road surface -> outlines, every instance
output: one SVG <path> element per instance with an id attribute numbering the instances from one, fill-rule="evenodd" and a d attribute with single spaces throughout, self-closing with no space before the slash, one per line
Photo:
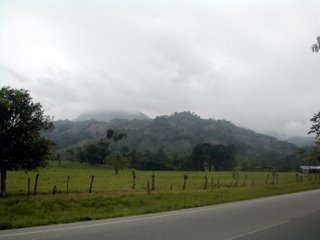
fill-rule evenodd
<path id="1" fill-rule="evenodd" d="M 191 240 L 189 239 L 202 240 L 214 239 L 221 240 L 250 240 L 257 239 L 261 240 L 268 239 L 286 239 L 295 240 L 297 239 L 320 240 L 320 190 L 309 191 L 297 193 L 238 202 L 217 205 L 162 213 L 158 214 L 151 214 L 122 218 L 46 226 L 21 229 L 6 230 L 0 231 L 0 240 L 12 239 L 17 240 L 62 240 L 64 239 L 73 240 L 159 240 L 169 239 L 180 240 Z"/>

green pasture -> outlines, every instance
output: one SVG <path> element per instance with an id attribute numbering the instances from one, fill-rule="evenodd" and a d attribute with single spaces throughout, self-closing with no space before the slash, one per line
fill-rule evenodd
<path id="1" fill-rule="evenodd" d="M 87 193 L 90 185 L 91 177 L 94 176 L 93 189 L 93 193 L 101 193 L 109 195 L 121 192 L 132 192 L 137 193 L 147 191 L 147 180 L 151 186 L 152 178 L 152 171 L 141 171 L 135 170 L 136 180 L 136 190 L 132 191 L 133 178 L 131 169 L 120 170 L 118 175 L 115 175 L 113 170 L 109 169 L 104 166 L 64 162 L 60 165 L 56 162 L 49 162 L 48 166 L 31 172 L 17 171 L 8 172 L 7 187 L 7 191 L 9 195 L 26 195 L 28 191 L 28 179 L 30 176 L 31 184 L 31 193 L 33 193 L 33 188 L 36 175 L 39 173 L 38 190 L 39 194 L 51 194 L 55 184 L 59 194 L 66 192 L 66 185 L 68 176 L 70 176 L 69 185 L 69 193 Z M 188 175 L 186 191 L 192 191 L 201 190 L 204 186 L 206 175 L 208 180 L 208 189 L 220 187 L 229 187 L 234 184 L 232 172 L 196 172 L 154 171 L 156 192 L 166 192 L 171 190 L 171 185 L 173 191 L 181 191 L 184 181 L 183 176 Z M 268 174 L 269 176 L 268 185 L 271 185 L 272 179 L 272 173 L 260 172 L 239 172 L 238 187 L 265 187 L 267 182 Z M 292 184 L 296 185 L 296 173 L 290 172 L 288 173 L 278 173 L 278 186 L 284 186 Z M 309 182 L 308 175 L 299 174 L 299 177 L 303 175 L 304 183 Z M 313 180 L 317 180 L 317 176 L 313 176 Z"/>
<path id="2" fill-rule="evenodd" d="M 132 169 L 126 169 L 115 176 L 113 171 L 102 166 L 83 165 L 78 163 L 71 163 L 63 162 L 60 167 L 57 162 L 50 162 L 48 167 L 29 172 L 18 171 L 8 172 L 7 187 L 8 196 L 0 199 L 0 229 L 4 229 L 87 220 L 125 216 L 202 206 L 282 194 L 320 188 L 320 175 L 299 173 L 297 183 L 297 173 L 292 172 L 284 173 L 278 173 L 278 183 L 272 184 L 272 173 L 262 172 L 239 172 L 238 185 L 231 172 L 185 172 L 155 171 L 155 190 L 147 194 L 147 183 L 152 184 L 152 172 L 142 171 L 135 171 L 136 177 L 136 189 L 132 190 Z M 39 172 L 38 191 L 37 196 L 33 196 L 33 186 L 35 177 Z M 95 176 L 92 193 L 88 193 L 91 176 Z M 186 190 L 182 190 L 184 175 L 188 175 Z M 29 176 L 31 180 L 31 195 L 27 196 Z M 66 194 L 66 184 L 68 176 L 70 176 L 69 187 L 69 195 Z M 206 175 L 208 180 L 207 189 L 203 189 Z M 55 184 L 58 192 L 53 196 L 52 191 Z"/>

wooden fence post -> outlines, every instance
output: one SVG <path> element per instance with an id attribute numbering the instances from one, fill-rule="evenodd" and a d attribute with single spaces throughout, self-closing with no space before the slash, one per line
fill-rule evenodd
<path id="1" fill-rule="evenodd" d="M 150 194 L 150 183 L 148 179 L 147 182 L 147 194 Z"/>
<path id="2" fill-rule="evenodd" d="M 188 177 L 188 175 L 184 175 L 183 177 L 184 179 L 183 188 L 181 189 L 185 190 L 186 188 L 187 181 Z"/>
<path id="3" fill-rule="evenodd" d="M 206 191 L 208 183 L 208 179 L 206 175 L 205 174 L 204 180 L 204 184 L 203 189 L 205 189 Z"/>
<path id="4" fill-rule="evenodd" d="M 92 192 L 93 184 L 93 183 L 95 176 L 92 176 L 91 179 L 90 183 L 89 192 L 90 194 Z"/>
<path id="5" fill-rule="evenodd" d="M 57 188 L 55 184 L 53 187 L 52 195 L 55 195 L 57 190 Z"/>
<path id="6" fill-rule="evenodd" d="M 234 187 L 238 187 L 239 177 L 239 171 L 236 171 L 235 176 L 236 177 Z"/>
<path id="7" fill-rule="evenodd" d="M 31 185 L 30 187 L 31 182 L 30 175 L 28 178 L 28 189 L 27 194 L 29 198 L 30 195 L 30 191 Z"/>
<path id="8" fill-rule="evenodd" d="M 132 190 L 135 190 L 136 182 L 135 183 L 136 177 L 135 172 L 136 171 L 132 170 Z"/>
<path id="9" fill-rule="evenodd" d="M 67 182 L 66 185 L 67 187 L 66 191 L 66 195 L 68 195 L 69 191 L 69 184 L 70 176 L 68 176 L 67 178 Z"/>
<path id="10" fill-rule="evenodd" d="M 154 191 L 155 189 L 155 175 L 153 171 L 151 178 L 152 179 L 151 186 L 151 191 Z"/>
<path id="11" fill-rule="evenodd" d="M 37 193 L 37 186 L 38 184 L 39 172 L 36 176 L 35 180 L 34 189 L 34 195 L 38 194 Z"/>

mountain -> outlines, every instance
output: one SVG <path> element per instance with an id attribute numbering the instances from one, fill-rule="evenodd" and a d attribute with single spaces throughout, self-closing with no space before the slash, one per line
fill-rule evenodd
<path id="1" fill-rule="evenodd" d="M 183 156 L 190 156 L 194 145 L 203 143 L 229 145 L 235 145 L 237 149 L 237 160 L 239 165 L 245 165 L 254 166 L 253 169 L 263 169 L 265 165 L 279 164 L 285 168 L 293 169 L 298 163 L 297 155 L 298 147 L 294 145 L 263 134 L 257 133 L 251 130 L 239 127 L 230 122 L 225 120 L 203 119 L 193 113 L 187 112 L 181 112 L 166 116 L 160 116 L 153 119 L 132 120 L 122 119 L 114 119 L 107 122 L 92 120 L 76 122 L 68 121 L 59 121 L 55 122 L 55 129 L 47 135 L 51 139 L 56 142 L 56 146 L 55 151 L 62 152 L 68 148 L 74 149 L 87 143 L 96 141 L 105 137 L 106 129 L 111 128 L 118 132 L 123 132 L 127 134 L 127 139 L 121 142 L 132 150 L 143 151 L 148 150 L 152 152 L 156 152 L 163 149 L 167 155 L 172 157 L 176 155 Z"/>
<path id="2" fill-rule="evenodd" d="M 145 119 L 149 119 L 149 117 L 141 112 L 121 112 L 112 111 L 108 112 L 101 112 L 89 113 L 85 113 L 76 118 L 74 121 L 77 122 L 85 121 L 90 120 L 102 121 L 109 122 L 110 120 L 117 119 L 124 119 L 131 120 L 136 119 L 140 120 Z"/>
<path id="3" fill-rule="evenodd" d="M 283 134 L 278 133 L 276 132 L 270 131 L 266 133 L 267 135 L 272 136 L 276 138 L 281 141 L 285 141 L 289 143 L 293 144 L 299 147 L 309 147 L 313 145 L 315 140 L 314 137 L 296 136 L 290 136 Z"/>
<path id="4" fill-rule="evenodd" d="M 313 137 L 306 137 L 294 136 L 296 137 L 292 137 L 286 140 L 286 141 L 299 147 L 309 147 L 313 145 L 315 140 Z"/>

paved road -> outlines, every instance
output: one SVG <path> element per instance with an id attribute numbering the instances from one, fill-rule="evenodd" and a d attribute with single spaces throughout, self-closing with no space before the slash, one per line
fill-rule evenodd
<path id="1" fill-rule="evenodd" d="M 150 240 L 167 239 L 182 240 L 196 239 L 194 240 L 211 239 L 225 240 L 278 239 L 302 240 L 300 239 L 316 240 L 320 239 L 320 190 L 304 192 L 233 203 L 156 214 L 152 214 L 107 220 L 102 220 L 69 224 L 63 224 L 40 227 L 0 231 L 0 240 L 10 239 L 21 240 L 39 240 L 37 239 L 60 240 L 64 239 L 73 240 Z"/>

